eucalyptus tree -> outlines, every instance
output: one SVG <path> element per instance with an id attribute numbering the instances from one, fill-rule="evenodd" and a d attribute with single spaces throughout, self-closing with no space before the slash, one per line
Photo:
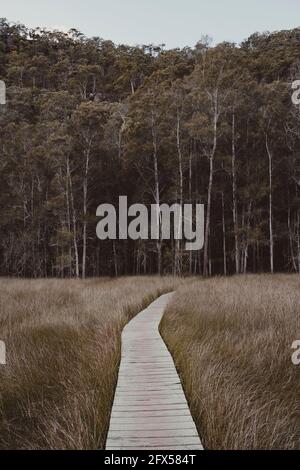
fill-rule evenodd
<path id="1" fill-rule="evenodd" d="M 71 120 L 74 146 L 74 150 L 77 151 L 82 159 L 80 166 L 82 169 L 82 222 L 83 226 L 82 245 L 82 278 L 86 278 L 87 246 L 88 239 L 87 234 L 88 217 L 89 195 L 89 185 L 92 174 L 93 167 L 97 158 L 101 158 L 100 148 L 103 143 L 105 125 L 108 118 L 109 108 L 109 104 L 98 102 L 89 102 L 80 104 L 73 114 Z"/>
<path id="2" fill-rule="evenodd" d="M 204 48 L 202 52 L 198 57 L 198 62 L 193 72 L 188 80 L 193 113 L 189 125 L 192 136 L 199 141 L 201 150 L 201 155 L 208 159 L 209 165 L 209 172 L 207 190 L 205 238 L 203 268 L 203 275 L 209 275 L 209 249 L 211 226 L 212 197 L 215 168 L 215 160 L 218 144 L 220 121 L 228 105 L 228 101 L 230 94 L 230 87 L 235 76 L 234 60 L 234 45 L 225 43 L 211 49 Z"/>
<path id="3" fill-rule="evenodd" d="M 285 143 L 280 142 L 284 139 L 284 132 L 286 117 L 286 112 L 288 104 L 290 100 L 286 84 L 277 81 L 272 83 L 264 85 L 262 84 L 260 88 L 261 95 L 260 118 L 260 122 L 266 154 L 268 159 L 268 175 L 269 193 L 268 197 L 269 213 L 269 238 L 270 260 L 270 272 L 274 273 L 274 246 L 275 242 L 274 237 L 274 193 L 275 187 L 274 172 L 279 163 L 278 158 L 279 151 Z"/>

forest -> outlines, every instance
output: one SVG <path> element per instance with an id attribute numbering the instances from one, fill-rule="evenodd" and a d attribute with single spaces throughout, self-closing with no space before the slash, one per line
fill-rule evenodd
<path id="1" fill-rule="evenodd" d="M 0 19 L 0 78 L 7 87 L 7 104 L 0 109 L 0 275 L 20 277 L 78 277 L 165 274 L 226 275 L 269 272 L 300 272 L 300 112 L 291 99 L 293 81 L 300 78 L 300 28 L 288 31 L 255 33 L 239 45 L 226 42 L 214 46 L 208 37 L 201 37 L 195 47 L 167 50 L 164 45 L 118 45 L 98 37 L 88 38 L 75 29 L 65 32 L 32 29 Z M 99 241 L 96 235 L 96 210 L 100 203 L 118 204 L 119 196 L 127 196 L 130 203 L 155 204 L 205 204 L 205 241 L 203 250 L 188 253 L 180 241 L 113 240 Z"/>

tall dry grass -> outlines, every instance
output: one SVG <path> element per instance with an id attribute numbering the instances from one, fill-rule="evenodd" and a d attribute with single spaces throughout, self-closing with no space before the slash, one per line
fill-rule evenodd
<path id="1" fill-rule="evenodd" d="M 120 356 L 120 340 L 121 330 L 131 317 L 142 309 L 157 296 L 173 289 L 177 282 L 172 278 L 149 277 L 145 278 L 127 278 L 116 280 L 89 280 L 85 281 L 63 280 L 22 280 L 0 279 L 0 339 L 7 343 L 7 366 L 0 366 L 0 449 L 102 449 L 105 442 Z"/>
<path id="2" fill-rule="evenodd" d="M 271 276 L 264 275 L 196 281 L 181 286 L 167 311 L 161 326 L 162 333 L 175 359 L 200 434 L 207 449 L 300 449 L 300 368 L 293 365 L 291 359 L 291 346 L 294 340 L 300 339 L 300 276 L 286 275 Z"/>

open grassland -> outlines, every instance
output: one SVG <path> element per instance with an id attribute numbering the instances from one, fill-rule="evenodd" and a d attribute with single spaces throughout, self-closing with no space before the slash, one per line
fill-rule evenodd
<path id="1" fill-rule="evenodd" d="M 125 324 L 137 313 L 158 296 L 173 289 L 179 283 L 172 278 L 147 277 L 112 280 L 18 280 L 0 279 L 0 339 L 6 341 L 8 365 L 0 367 L 0 449 L 100 449 L 104 447 L 120 357 L 120 335 Z"/>
<path id="2" fill-rule="evenodd" d="M 267 276 L 267 275 L 193 281 L 180 287 L 165 315 L 161 327 L 162 333 L 175 359 L 204 446 L 209 449 L 300 449 L 300 367 L 293 366 L 291 359 L 293 341 L 300 339 L 300 276 L 289 275 Z"/>
<path id="3" fill-rule="evenodd" d="M 183 283 L 172 278 L 150 277 L 77 281 L 73 280 L 0 280 L 0 339 L 6 342 L 8 364 L 0 367 L 0 449 L 100 449 L 104 446 L 117 376 L 120 354 L 121 331 L 129 320 L 159 295 L 177 288 L 177 292 L 164 317 L 161 329 L 176 362 L 197 426 L 205 447 L 209 449 L 300 449 L 300 367 L 293 366 L 291 359 L 293 341 L 300 338 L 300 277 L 279 275 L 275 276 L 250 276 L 202 280 L 188 279 Z"/>

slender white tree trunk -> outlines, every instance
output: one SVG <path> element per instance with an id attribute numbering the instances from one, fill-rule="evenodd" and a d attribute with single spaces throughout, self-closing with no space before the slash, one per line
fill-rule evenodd
<path id="1" fill-rule="evenodd" d="M 118 259 L 116 247 L 116 243 L 114 239 L 113 241 L 113 250 L 114 264 L 115 272 L 115 276 L 118 277 Z"/>
<path id="2" fill-rule="evenodd" d="M 78 253 L 77 232 L 77 224 L 75 207 L 74 202 L 73 186 L 70 168 L 69 159 L 67 161 L 67 170 L 69 182 L 70 192 L 70 198 L 72 213 L 73 236 L 73 240 L 75 257 L 75 270 L 76 278 L 78 279 L 80 275 L 79 270 L 79 257 Z"/>
<path id="3" fill-rule="evenodd" d="M 176 138 L 178 158 L 178 165 L 179 187 L 180 211 L 180 223 L 182 223 L 183 209 L 183 166 L 182 161 L 181 138 L 181 118 L 179 108 L 177 111 L 177 121 Z M 175 268 L 174 270 L 176 275 L 181 275 L 181 259 L 180 244 L 180 240 L 178 239 L 175 246 Z"/>
<path id="4" fill-rule="evenodd" d="M 233 112 L 232 119 L 232 190 L 233 204 L 232 208 L 233 214 L 234 234 L 235 244 L 235 258 L 236 274 L 239 274 L 240 270 L 240 253 L 238 233 L 238 225 L 237 202 L 236 178 L 236 160 L 235 137 L 235 115 Z"/>
<path id="5" fill-rule="evenodd" d="M 222 201 L 222 222 L 223 242 L 223 259 L 224 271 L 224 275 L 227 276 L 227 260 L 226 241 L 226 233 L 225 214 L 225 207 L 224 196 L 224 192 L 221 193 Z"/>
<path id="6" fill-rule="evenodd" d="M 192 204 L 192 151 L 190 151 L 189 160 L 189 203 Z M 194 252 L 190 251 L 189 256 L 189 271 L 191 275 L 192 273 L 193 265 L 192 267 L 193 259 L 193 253 Z"/>
<path id="7" fill-rule="evenodd" d="M 249 235 L 251 223 L 252 202 L 252 201 L 249 202 L 248 212 L 247 227 L 245 244 L 244 257 L 243 269 L 243 273 L 245 274 L 247 273 L 248 265 L 249 244 Z"/>
<path id="8" fill-rule="evenodd" d="M 212 149 L 209 156 L 209 167 L 210 165 L 209 174 L 209 179 L 207 197 L 207 211 L 205 231 L 204 254 L 204 263 L 203 270 L 204 276 L 207 276 L 211 270 L 209 264 L 209 237 L 210 231 L 211 213 L 212 191 L 213 186 L 214 164 L 214 159 L 217 146 L 217 136 L 218 114 L 218 94 L 217 89 L 214 94 L 213 101 L 213 138 L 213 144 Z"/>
<path id="9" fill-rule="evenodd" d="M 90 152 L 90 142 L 84 152 L 85 160 L 85 165 L 83 185 L 83 239 L 83 243 L 82 266 L 82 278 L 85 279 L 86 275 L 86 266 L 87 244 L 87 209 L 88 187 L 88 176 L 89 172 Z"/>
<path id="10" fill-rule="evenodd" d="M 155 196 L 156 212 L 156 221 L 159 233 L 157 243 L 156 242 L 157 250 L 157 257 L 158 255 L 157 264 L 157 268 L 159 276 L 162 272 L 162 241 L 161 237 L 160 208 L 160 189 L 159 180 L 158 159 L 157 136 L 155 120 L 154 114 L 154 110 L 152 110 L 152 117 L 151 115 L 152 123 L 152 134 L 153 154 L 154 176 L 154 180 L 155 188 L 154 192 Z"/>
<path id="11" fill-rule="evenodd" d="M 269 162 L 269 232 L 270 254 L 270 270 L 273 275 L 274 272 L 274 247 L 273 224 L 273 162 L 272 153 L 269 146 L 268 139 L 268 135 L 266 132 L 266 148 L 268 156 Z"/>
<path id="12" fill-rule="evenodd" d="M 289 206 L 288 211 L 288 226 L 289 238 L 291 257 L 292 265 L 295 272 L 297 272 L 298 271 L 296 262 L 295 258 L 293 242 L 293 236 L 291 224 L 291 210 Z"/>

